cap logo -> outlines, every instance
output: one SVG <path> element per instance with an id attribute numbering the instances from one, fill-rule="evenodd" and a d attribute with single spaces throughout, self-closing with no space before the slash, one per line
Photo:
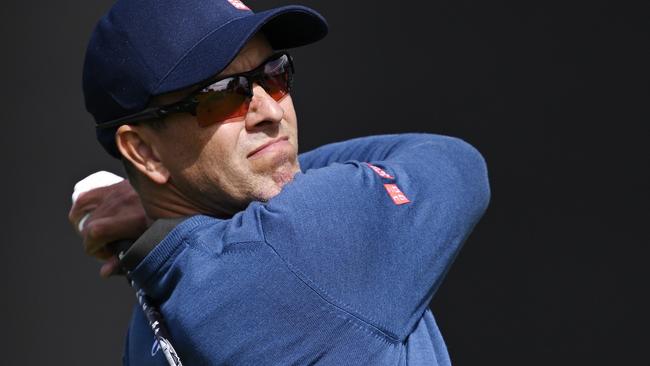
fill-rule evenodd
<path id="1" fill-rule="evenodd" d="M 228 0 L 228 2 L 236 8 L 240 10 L 246 10 L 250 11 L 250 10 L 242 1 L 238 0 Z"/>

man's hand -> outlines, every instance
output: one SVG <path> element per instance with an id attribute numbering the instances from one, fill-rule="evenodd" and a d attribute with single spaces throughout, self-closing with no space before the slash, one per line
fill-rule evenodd
<path id="1" fill-rule="evenodd" d="M 80 195 L 72 206 L 68 216 L 70 222 L 83 239 L 84 251 L 89 255 L 107 261 L 100 270 L 101 277 L 107 277 L 116 272 L 118 268 L 118 261 L 109 244 L 119 240 L 128 239 L 137 239 L 147 228 L 150 222 L 146 215 L 138 195 L 128 181 L 125 180 L 119 183 L 85 192 Z M 87 213 L 91 213 L 83 224 L 80 232 L 79 223 Z"/>

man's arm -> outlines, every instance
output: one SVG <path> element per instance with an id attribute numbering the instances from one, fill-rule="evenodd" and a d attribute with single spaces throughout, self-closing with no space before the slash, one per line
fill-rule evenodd
<path id="1" fill-rule="evenodd" d="M 327 145 L 301 155 L 301 164 L 306 174 L 297 176 L 298 184 L 290 184 L 286 190 L 268 204 L 269 208 L 284 213 L 266 221 L 281 220 L 276 226 L 267 223 L 269 239 L 282 242 L 277 245 L 280 251 L 287 248 L 310 267 L 308 259 L 332 256 L 354 249 L 355 253 L 348 253 L 348 259 L 371 270 L 369 263 L 376 267 L 386 258 L 388 268 L 404 273 L 413 270 L 413 266 L 423 265 L 438 271 L 435 275 L 418 276 L 425 281 L 426 295 L 419 302 L 425 307 L 460 245 L 484 211 L 489 199 L 489 188 L 484 160 L 474 148 L 459 139 L 438 135 L 407 134 L 362 138 Z M 123 236 L 135 237 L 145 229 L 146 219 L 132 188 L 126 183 L 86 193 L 71 210 L 70 217 L 73 225 L 87 208 L 97 209 L 88 221 L 87 230 L 82 233 L 87 248 L 98 248 Z M 410 202 L 396 205 L 383 184 L 394 184 Z M 293 224 L 316 231 L 289 238 L 282 228 Z M 334 237 L 318 241 L 317 248 L 304 244 L 314 242 L 309 238 L 324 228 Z M 384 178 L 364 162 L 369 162 L 395 179 Z M 401 289 L 412 281 L 399 282 L 398 276 L 392 281 Z M 399 243 L 405 254 L 396 256 L 394 243 Z M 374 277 L 373 283 L 380 287 L 390 283 Z M 322 253 L 323 248 L 337 248 L 334 253 Z M 339 267 L 336 272 L 343 274 L 347 268 Z M 407 251 L 404 240 L 414 247 Z M 353 228 L 352 233 L 345 234 L 345 228 Z M 385 247 L 377 247 L 379 238 Z M 351 292 L 358 293 L 355 286 Z"/>
<path id="2" fill-rule="evenodd" d="M 281 194 L 270 202 L 261 217 L 266 239 L 305 282 L 310 283 L 330 302 L 399 339 L 407 335 L 426 308 L 461 246 L 486 209 L 490 193 L 485 161 L 475 148 L 460 139 L 445 136 L 422 134 L 405 134 L 362 138 L 325 146 L 300 156 L 306 173 L 298 176 Z"/>
<path id="3" fill-rule="evenodd" d="M 329 305 L 398 341 L 403 341 L 423 313 L 459 249 L 485 210 L 489 199 L 489 187 L 484 159 L 473 147 L 459 139 L 436 135 L 410 134 L 364 138 L 325 146 L 300 157 L 309 171 L 298 175 L 281 193 L 266 204 L 253 204 L 232 220 L 196 221 L 211 225 L 179 244 L 171 245 L 172 240 L 154 249 L 155 253 L 145 258 L 134 275 L 149 294 L 155 296 L 168 318 L 170 330 L 195 348 L 203 345 L 207 353 L 211 346 L 207 341 L 226 331 L 234 319 L 224 317 L 222 300 L 232 299 L 231 288 L 229 266 L 240 267 L 231 261 L 247 256 L 222 255 L 223 251 L 242 250 L 261 256 L 270 254 L 260 244 L 262 240 L 281 260 L 265 257 L 265 266 L 253 266 L 248 271 L 268 271 L 260 279 L 272 278 L 270 274 L 291 273 Z M 292 306 L 289 297 L 281 297 L 265 304 L 262 298 L 237 307 L 257 320 L 276 305 Z M 199 333 L 190 315 L 196 306 L 206 319 L 201 324 L 220 324 L 213 327 L 202 327 Z M 251 299 L 266 284 L 242 288 Z M 269 285 L 273 292 L 261 292 L 266 296 L 283 293 L 277 282 Z M 395 185 L 408 201 L 398 198 L 385 185 Z M 261 307 L 252 312 L 247 308 L 259 302 Z M 285 273 L 276 266 L 286 266 Z"/>

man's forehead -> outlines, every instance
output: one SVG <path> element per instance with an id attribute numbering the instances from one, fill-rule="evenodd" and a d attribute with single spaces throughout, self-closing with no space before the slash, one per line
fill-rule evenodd
<path id="1" fill-rule="evenodd" d="M 256 33 L 242 48 L 237 55 L 225 69 L 210 79 L 214 80 L 254 69 L 270 56 L 274 53 L 270 44 L 262 33 Z M 179 101 L 205 84 L 205 81 L 199 84 L 194 85 L 175 91 L 152 97 L 151 106 L 159 106 L 171 104 Z"/>

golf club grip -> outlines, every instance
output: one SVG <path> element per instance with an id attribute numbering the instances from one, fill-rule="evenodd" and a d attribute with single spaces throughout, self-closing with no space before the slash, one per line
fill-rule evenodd
<path id="1" fill-rule="evenodd" d="M 107 248 L 113 253 L 119 257 L 121 253 L 125 253 L 132 245 L 135 241 L 128 239 L 121 239 L 123 240 L 118 240 L 107 244 Z"/>
<path id="2" fill-rule="evenodd" d="M 182 366 L 182 362 L 171 343 L 169 334 L 165 324 L 163 316 L 158 308 L 146 294 L 135 282 L 130 276 L 129 271 L 120 265 L 118 273 L 126 276 L 127 281 L 136 292 L 136 297 L 160 347 L 167 361 L 170 366 Z M 134 242 L 128 239 L 123 239 L 107 244 L 107 248 L 121 259 L 125 252 L 132 246 Z"/>

